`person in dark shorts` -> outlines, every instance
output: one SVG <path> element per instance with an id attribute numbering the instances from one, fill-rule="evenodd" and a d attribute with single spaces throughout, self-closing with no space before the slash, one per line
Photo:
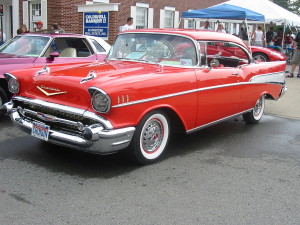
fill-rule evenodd
<path id="1" fill-rule="evenodd" d="M 290 73 L 285 77 L 292 78 L 294 77 L 294 72 L 297 66 L 298 64 L 299 66 L 300 60 L 300 32 L 299 32 L 296 37 L 294 43 L 294 47 L 295 51 L 292 61 L 292 67 Z M 298 72 L 297 77 L 300 78 L 300 73 L 299 75 L 300 69 L 300 65 L 299 68 Z"/>

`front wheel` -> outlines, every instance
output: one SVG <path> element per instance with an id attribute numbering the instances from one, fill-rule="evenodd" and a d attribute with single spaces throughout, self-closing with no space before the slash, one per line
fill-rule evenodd
<path id="1" fill-rule="evenodd" d="M 247 113 L 243 114 L 243 118 L 247 123 L 251 123 L 251 124 L 259 122 L 260 119 L 262 118 L 265 106 L 265 98 L 263 94 L 257 101 L 255 105 L 251 111 Z"/>
<path id="2" fill-rule="evenodd" d="M 170 128 L 168 116 L 163 112 L 159 110 L 154 110 L 146 115 L 140 122 L 138 125 L 128 150 L 132 160 L 140 164 L 149 164 L 154 162 L 161 158 L 164 153 L 169 139 L 170 133 Z"/>

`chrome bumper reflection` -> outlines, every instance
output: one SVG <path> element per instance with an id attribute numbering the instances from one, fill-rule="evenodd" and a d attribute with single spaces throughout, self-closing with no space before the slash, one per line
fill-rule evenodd
<path id="1" fill-rule="evenodd" d="M 285 92 L 286 94 L 287 89 L 288 89 L 286 85 L 283 85 L 283 86 L 279 95 L 279 96 L 277 100 L 281 98 L 283 95 L 284 97 Z"/>
<path id="2" fill-rule="evenodd" d="M 50 129 L 48 142 L 68 147 L 79 150 L 96 153 L 103 154 L 107 154 L 112 153 L 125 148 L 130 144 L 132 137 L 134 133 L 135 129 L 134 127 L 129 127 L 125 128 L 111 130 L 105 129 L 98 129 L 92 130 L 92 134 L 93 138 L 90 140 L 86 139 L 82 134 L 78 133 L 68 133 L 64 131 Z M 25 118 L 20 115 L 17 109 L 13 108 L 8 113 L 14 125 L 29 134 L 31 134 L 32 129 L 33 125 L 31 120 Z M 95 126 L 99 126 L 96 123 Z"/>

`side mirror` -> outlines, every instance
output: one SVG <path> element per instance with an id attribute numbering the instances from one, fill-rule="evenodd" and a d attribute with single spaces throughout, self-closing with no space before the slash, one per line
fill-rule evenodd
<path id="1" fill-rule="evenodd" d="M 52 60 L 54 60 L 54 58 L 59 57 L 60 54 L 57 52 L 52 52 L 51 54 L 50 52 L 49 58 Z"/>

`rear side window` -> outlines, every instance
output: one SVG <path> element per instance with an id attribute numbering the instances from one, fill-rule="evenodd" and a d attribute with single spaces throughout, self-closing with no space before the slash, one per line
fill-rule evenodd
<path id="1" fill-rule="evenodd" d="M 91 40 L 92 44 L 94 45 L 97 50 L 97 52 L 105 52 L 105 50 L 96 40 L 92 39 Z"/>
<path id="2" fill-rule="evenodd" d="M 206 44 L 207 58 L 208 64 L 209 64 L 211 60 L 218 60 L 220 64 L 221 65 L 225 67 L 236 67 L 243 64 L 247 64 L 250 62 L 249 55 L 244 49 L 237 45 L 233 43 L 219 41 L 217 41 L 212 42 L 207 42 Z"/>
<path id="3" fill-rule="evenodd" d="M 60 53 L 64 51 L 66 49 L 75 49 L 76 51 L 76 55 L 73 57 L 88 57 L 92 54 L 92 50 L 85 38 L 56 38 L 54 39 L 53 39 L 44 56 L 47 57 L 53 52 L 57 52 Z"/>

